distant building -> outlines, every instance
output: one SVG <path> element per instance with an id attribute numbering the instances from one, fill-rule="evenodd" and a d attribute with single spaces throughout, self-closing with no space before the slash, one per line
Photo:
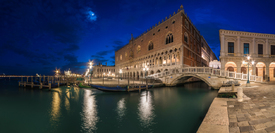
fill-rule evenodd
<path id="1" fill-rule="evenodd" d="M 97 66 L 93 66 L 92 75 L 94 77 L 99 77 L 97 78 L 102 77 L 104 77 L 102 76 L 107 77 L 115 77 L 115 66 L 99 65 L 95 65 Z"/>
<path id="2" fill-rule="evenodd" d="M 224 30 L 220 30 L 219 33 L 220 37 L 221 49 L 220 53 L 221 69 L 225 70 L 234 71 L 240 73 L 244 73 L 244 74 L 248 73 L 248 68 L 242 64 L 242 62 L 246 56 L 250 56 L 255 61 L 255 65 L 249 67 L 249 73 L 254 75 L 261 76 L 265 79 L 269 77 L 271 81 L 275 81 L 275 35 L 271 34 L 267 34 L 247 32 L 237 31 Z"/>
<path id="3" fill-rule="evenodd" d="M 168 17 L 152 26 L 152 27 L 136 38 L 132 37 L 128 44 L 123 47 L 115 52 L 116 75 L 118 75 L 120 70 L 122 71 L 121 77 L 127 77 L 136 78 L 145 76 L 143 68 L 148 67 L 149 69 L 149 74 L 160 73 L 158 72 L 166 71 L 170 69 L 182 67 L 197 66 L 208 66 L 210 61 L 214 60 L 217 58 L 206 42 L 184 11 L 182 6 L 179 10 Z"/>
<path id="4" fill-rule="evenodd" d="M 216 60 L 212 60 L 214 61 L 210 61 L 209 66 L 210 67 L 212 67 L 216 69 L 220 69 L 221 67 L 221 62 Z"/>
<path id="5" fill-rule="evenodd" d="M 72 74 L 70 70 L 70 68 L 68 71 L 64 71 L 65 76 L 70 77 Z"/>

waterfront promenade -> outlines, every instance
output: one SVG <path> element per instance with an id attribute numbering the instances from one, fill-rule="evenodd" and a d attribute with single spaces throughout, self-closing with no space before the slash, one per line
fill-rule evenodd
<path id="1" fill-rule="evenodd" d="M 198 132 L 215 133 L 221 133 L 219 132 L 228 133 L 226 132 L 233 133 L 275 133 L 275 82 L 271 82 L 264 84 L 256 83 L 252 83 L 250 87 L 245 87 L 245 84 L 241 86 L 243 89 L 244 94 L 248 97 L 242 102 L 238 102 L 237 99 L 229 98 L 215 98 L 212 103 L 198 131 Z"/>
<path id="2" fill-rule="evenodd" d="M 229 132 L 232 133 L 246 132 L 265 133 L 275 133 L 275 82 L 269 82 L 271 83 L 263 84 L 255 84 L 251 86 L 253 87 L 243 87 L 244 93 L 246 95 L 250 98 L 252 98 L 250 100 L 246 100 L 242 102 L 238 102 L 235 100 L 230 100 L 227 102 L 227 106 L 229 121 Z"/>

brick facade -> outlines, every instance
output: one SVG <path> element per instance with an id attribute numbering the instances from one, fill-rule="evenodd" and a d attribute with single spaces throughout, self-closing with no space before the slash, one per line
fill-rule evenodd
<path id="1" fill-rule="evenodd" d="M 116 73 L 121 69 L 123 70 L 123 76 L 137 77 L 141 76 L 142 78 L 144 75 L 142 69 L 146 66 L 150 68 L 149 73 L 150 74 L 162 71 L 176 67 L 195 66 L 203 66 L 202 59 L 202 49 L 202 37 L 199 32 L 194 26 L 189 19 L 182 8 L 171 16 L 167 17 L 153 26 L 145 32 L 139 36 L 135 38 L 132 37 L 128 44 L 123 47 L 115 52 Z"/>

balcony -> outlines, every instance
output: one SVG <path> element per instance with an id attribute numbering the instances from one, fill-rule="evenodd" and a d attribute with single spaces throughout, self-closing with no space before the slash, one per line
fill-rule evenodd
<path id="1" fill-rule="evenodd" d="M 270 55 L 271 58 L 274 58 L 275 56 L 275 55 Z"/>
<path id="2" fill-rule="evenodd" d="M 235 53 L 228 53 L 228 56 L 235 56 Z"/>
<path id="3" fill-rule="evenodd" d="M 263 54 L 258 54 L 258 57 L 263 57 Z"/>

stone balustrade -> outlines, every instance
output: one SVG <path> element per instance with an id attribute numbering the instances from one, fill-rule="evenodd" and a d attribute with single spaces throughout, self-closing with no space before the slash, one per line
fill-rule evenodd
<path id="1" fill-rule="evenodd" d="M 227 78 L 239 80 L 247 80 L 248 76 L 248 74 L 239 73 L 235 72 L 232 72 L 224 70 L 219 69 L 215 69 L 211 67 L 183 67 L 181 68 L 177 68 L 168 70 L 161 73 L 157 73 L 150 75 L 146 76 L 148 77 L 155 78 L 160 78 L 165 76 L 169 76 L 175 74 L 181 74 L 188 73 L 207 74 L 224 78 Z M 249 81 L 259 82 L 263 82 L 263 78 L 262 76 L 250 75 L 249 76 Z"/>

